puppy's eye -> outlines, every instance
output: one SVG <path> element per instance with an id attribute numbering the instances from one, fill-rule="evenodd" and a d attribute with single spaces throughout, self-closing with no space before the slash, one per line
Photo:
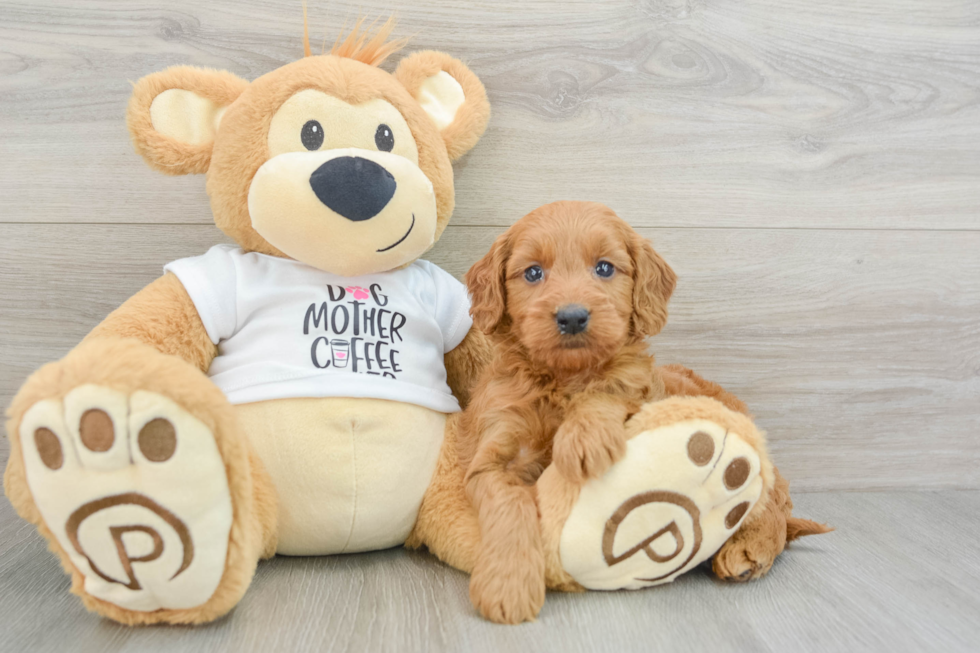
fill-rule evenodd
<path id="1" fill-rule="evenodd" d="M 612 277 L 615 272 L 615 268 L 614 265 L 607 261 L 601 260 L 595 265 L 595 272 L 599 277 L 606 278 Z"/>
<path id="2" fill-rule="evenodd" d="M 319 149 L 323 142 L 324 138 L 323 128 L 319 122 L 315 120 L 310 120 L 303 125 L 301 132 L 301 139 L 302 143 L 306 149 L 311 151 Z"/>
<path id="3" fill-rule="evenodd" d="M 381 151 L 389 152 L 393 149 L 394 143 L 394 136 L 389 126 L 385 124 L 380 124 L 377 128 L 375 135 L 375 141 L 377 148 Z"/>
<path id="4" fill-rule="evenodd" d="M 533 284 L 539 282 L 543 277 L 543 271 L 541 267 L 537 265 L 533 265 L 526 269 L 524 273 L 524 277 L 526 281 Z"/>

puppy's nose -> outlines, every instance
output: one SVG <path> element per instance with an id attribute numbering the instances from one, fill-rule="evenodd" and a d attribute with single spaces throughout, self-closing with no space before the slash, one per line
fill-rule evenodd
<path id="1" fill-rule="evenodd" d="M 372 218 L 382 211 L 395 193 L 396 183 L 394 176 L 382 166 L 364 157 L 341 156 L 326 162 L 316 169 L 310 177 L 310 184 L 315 194 L 322 203 L 340 215 L 352 221 L 362 221 Z"/>
<path id="2" fill-rule="evenodd" d="M 572 304 L 559 308 L 556 314 L 555 318 L 559 331 L 563 335 L 573 335 L 578 334 L 586 330 L 590 317 L 590 313 L 588 309 L 580 305 Z"/>

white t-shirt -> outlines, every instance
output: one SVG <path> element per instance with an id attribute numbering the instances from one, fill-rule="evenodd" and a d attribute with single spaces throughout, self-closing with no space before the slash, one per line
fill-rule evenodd
<path id="1" fill-rule="evenodd" d="M 341 277 L 290 259 L 246 252 L 233 245 L 217 245 L 201 256 L 173 261 L 163 269 L 176 275 L 189 294 L 218 353 L 207 373 L 233 404 L 292 397 L 360 397 L 385 399 L 415 404 L 445 413 L 461 409 L 447 384 L 443 356 L 461 342 L 472 325 L 465 286 L 437 266 L 421 259 L 400 270 L 354 277 Z"/>

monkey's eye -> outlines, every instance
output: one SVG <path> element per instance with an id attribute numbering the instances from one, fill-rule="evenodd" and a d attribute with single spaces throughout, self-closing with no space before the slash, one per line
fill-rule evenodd
<path id="1" fill-rule="evenodd" d="M 595 267 L 595 271 L 598 276 L 604 278 L 608 278 L 613 276 L 615 272 L 615 268 L 613 264 L 604 260 L 600 260 Z"/>
<path id="2" fill-rule="evenodd" d="M 394 143 L 394 136 L 389 126 L 385 124 L 380 124 L 377 128 L 375 135 L 375 141 L 377 148 L 381 151 L 389 152 L 393 149 Z"/>
<path id="3" fill-rule="evenodd" d="M 525 280 L 530 283 L 536 283 L 543 278 L 543 269 L 537 265 L 532 265 L 525 270 L 524 275 Z"/>
<path id="4" fill-rule="evenodd" d="M 324 138 L 323 128 L 319 122 L 315 120 L 310 120 L 303 125 L 301 132 L 301 139 L 302 143 L 306 149 L 311 151 L 319 149 L 323 142 Z"/>

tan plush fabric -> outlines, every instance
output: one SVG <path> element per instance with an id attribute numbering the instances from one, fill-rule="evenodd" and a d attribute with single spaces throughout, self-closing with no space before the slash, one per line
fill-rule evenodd
<path id="1" fill-rule="evenodd" d="M 761 435 L 748 418 L 725 408 L 721 403 L 709 398 L 682 398 L 678 397 L 648 404 L 627 423 L 628 437 L 633 438 L 642 433 L 687 420 L 703 419 L 743 435 L 743 440 L 760 454 L 762 460 L 761 477 L 766 488 L 772 487 L 773 475 L 771 464 L 765 454 L 765 444 Z M 549 586 L 554 584 L 564 589 L 576 589 L 580 587 L 563 568 L 560 551 L 563 528 L 578 499 L 579 491 L 577 485 L 566 480 L 552 469 L 547 469 L 538 482 L 539 509 L 542 515 L 542 531 L 545 547 Z M 761 497 L 743 523 L 748 523 L 758 511 L 763 510 L 768 499 L 768 490 L 763 490 Z"/>
<path id="2" fill-rule="evenodd" d="M 165 274 L 129 299 L 120 307 L 111 313 L 86 336 L 86 340 L 101 338 L 132 338 L 151 345 L 161 353 L 172 355 L 188 362 L 204 373 L 217 353 L 217 348 L 210 340 L 192 301 L 176 276 L 172 274 Z"/>
<path id="3" fill-rule="evenodd" d="M 473 147 L 483 133 L 489 118 L 489 104 L 481 82 L 464 64 L 442 53 L 420 52 L 401 60 L 394 77 L 370 64 L 334 55 L 304 58 L 263 76 L 249 84 L 229 73 L 183 66 L 146 76 L 136 84 L 126 117 L 136 150 L 155 168 L 168 174 L 208 173 L 208 189 L 217 225 L 246 249 L 281 256 L 283 252 L 266 241 L 252 228 L 247 206 L 249 185 L 259 167 L 271 157 L 269 131 L 278 110 L 293 96 L 307 89 L 316 89 L 354 107 L 381 99 L 395 108 L 405 120 L 417 147 L 418 165 L 433 185 L 437 208 L 436 240 L 448 223 L 454 203 L 451 162 Z M 171 136 L 154 129 L 151 108 L 158 95 L 172 89 L 184 89 L 204 101 L 180 103 L 181 110 L 199 109 L 204 116 L 176 115 L 170 111 L 168 124 L 205 125 L 214 120 L 215 107 L 221 108 L 220 127 L 213 142 L 191 143 L 179 141 Z M 415 96 L 429 77 L 444 73 L 453 77 L 465 94 L 464 102 L 453 111 L 454 121 L 440 131 Z M 445 108 L 436 102 L 439 115 L 445 115 Z"/>
<path id="4" fill-rule="evenodd" d="M 774 465 L 773 470 L 774 483 L 765 507 L 756 510 L 733 537 L 724 544 L 712 560 L 713 571 L 718 577 L 738 582 L 759 578 L 768 572 L 777 556 L 782 552 L 788 542 L 803 536 L 827 533 L 834 529 L 817 522 L 792 516 L 793 505 L 789 495 L 789 484 Z M 658 368 L 668 393 L 675 396 L 703 396 L 712 397 L 734 411 L 749 415 L 747 406 L 739 399 L 716 384 L 701 377 L 691 370 L 679 365 L 669 365 Z"/>
<path id="5" fill-rule="evenodd" d="M 461 85 L 450 75 L 444 71 L 440 71 L 423 82 L 416 96 L 420 104 L 436 125 L 438 129 L 443 130 L 451 125 L 459 109 L 465 102 L 465 96 Z"/>
<path id="6" fill-rule="evenodd" d="M 249 584 L 258 558 L 271 556 L 279 547 L 279 495 L 263 461 L 271 444 L 263 439 L 264 450 L 252 446 L 248 433 L 269 432 L 287 422 L 308 434 L 325 409 L 288 411 L 248 408 L 241 412 L 254 421 L 247 430 L 222 394 L 204 375 L 216 353 L 186 292 L 174 275 L 164 275 L 117 309 L 65 358 L 42 368 L 28 379 L 8 410 L 11 455 L 5 476 L 5 491 L 20 515 L 37 526 L 74 580 L 72 589 L 90 609 L 124 624 L 201 623 L 218 618 L 236 604 Z M 398 42 L 385 42 L 390 23 L 373 38 L 358 31 L 338 42 L 332 55 L 304 58 L 249 83 L 227 72 L 178 66 L 145 77 L 135 84 L 126 117 L 135 149 L 151 167 L 167 174 L 205 173 L 215 222 L 244 249 L 277 256 L 286 254 L 259 234 L 249 213 L 249 192 L 257 171 L 284 147 L 302 125 L 291 124 L 288 109 L 277 123 L 277 112 L 297 94 L 314 89 L 349 118 L 344 123 L 352 138 L 344 147 L 366 151 L 375 146 L 371 136 L 353 132 L 381 120 L 393 130 L 400 164 L 415 166 L 424 183 L 417 185 L 431 195 L 432 213 L 420 234 L 425 237 L 414 256 L 435 243 L 448 223 L 455 202 L 451 161 L 474 145 L 484 130 L 490 109 L 481 83 L 463 64 L 440 54 L 434 56 L 447 71 L 466 93 L 462 106 L 450 107 L 459 97 L 437 92 L 426 104 L 443 119 L 452 112 L 454 121 L 440 129 L 413 94 L 425 79 L 429 56 L 403 61 L 400 70 L 417 85 L 411 90 L 375 65 L 401 46 Z M 76 389 L 90 386 L 96 389 L 87 395 L 115 426 L 115 397 L 159 396 L 152 405 L 177 407 L 172 415 L 179 444 L 181 429 L 196 420 L 204 444 L 212 437 L 226 477 L 231 520 L 220 580 L 211 597 L 195 607 L 175 609 L 126 609 L 85 592 L 85 579 L 49 527 L 35 503 L 24 469 L 24 446 L 31 446 L 41 470 L 69 440 L 45 433 L 41 421 L 49 420 L 61 432 L 57 417 L 70 412 L 61 402 Z M 410 535 L 411 516 L 428 483 L 447 419 L 424 409 L 372 405 L 348 406 L 353 421 L 383 414 L 374 433 L 427 439 L 427 448 L 419 448 L 412 479 L 400 484 L 404 501 L 354 524 L 348 545 L 360 537 L 362 547 L 385 546 Z M 451 387 L 464 394 L 486 355 L 486 341 L 478 338 L 446 358 Z M 378 467 L 382 456 L 366 451 L 362 460 L 352 463 L 363 477 L 398 483 Z M 36 404 L 50 407 L 40 422 L 28 424 L 21 440 L 23 416 Z M 143 531 L 123 536 L 134 550 L 154 541 Z M 108 458 L 84 455 L 106 471 L 118 457 L 110 446 Z M 290 453 L 303 456 L 302 444 L 282 437 L 276 446 L 296 446 Z M 402 525 L 380 535 L 383 520 L 393 521 L 393 511 Z M 289 530 L 281 548 L 303 547 Z M 299 238 L 315 239 L 308 225 L 296 224 Z M 310 499 L 289 491 L 286 499 L 309 506 Z M 386 238 L 403 225 L 393 222 L 378 233 Z M 38 498 L 56 485 L 35 485 Z M 366 501 L 385 505 L 376 493 L 364 495 Z M 315 459 L 308 461 L 308 472 L 322 472 Z M 167 490 L 142 487 L 143 493 L 165 494 Z M 282 138 L 270 133 L 283 120 Z M 201 538 L 210 553 L 218 551 Z M 389 496 L 396 490 L 380 487 Z M 439 98 L 450 97 L 447 107 Z"/>
<path id="7" fill-rule="evenodd" d="M 377 399 L 349 398 L 295 398 L 245 404 L 234 407 L 243 432 L 270 474 L 279 496 L 278 553 L 289 555 L 324 555 L 389 548 L 404 543 L 415 523 L 420 504 L 433 475 L 445 431 L 446 415 L 419 406 Z"/>
<path id="8" fill-rule="evenodd" d="M 712 556 L 735 531 L 764 490 L 759 473 L 761 464 L 766 462 L 741 434 L 705 417 L 682 420 L 642 431 L 628 441 L 626 455 L 602 477 L 585 482 L 561 532 L 560 553 L 563 568 L 582 586 L 592 589 L 639 589 L 671 581 Z"/>
<path id="9" fill-rule="evenodd" d="M 158 133 L 177 141 L 193 145 L 205 144 L 213 141 L 224 107 L 207 98 L 199 96 L 192 91 L 174 88 L 166 90 L 155 97 L 150 108 L 152 126 Z"/>
<path id="10" fill-rule="evenodd" d="M 126 610 L 84 592 L 84 578 L 57 540 L 36 506 L 26 479 L 21 438 L 10 437 L 11 453 L 4 479 L 5 491 L 13 506 L 23 518 L 35 524 L 72 578 L 72 591 L 80 596 L 88 608 L 123 623 L 203 623 L 221 616 L 235 605 L 248 587 L 258 558 L 269 549 L 269 540 L 274 538 L 276 506 L 272 499 L 275 493 L 261 464 L 251 457 L 247 442 L 239 435 L 236 417 L 222 394 L 198 369 L 174 356 L 162 354 L 150 345 L 131 339 L 101 337 L 88 339 L 60 361 L 43 367 L 32 375 L 18 393 L 7 412 L 7 434 L 19 434 L 21 421 L 29 408 L 43 400 L 63 400 L 72 389 L 91 384 L 129 394 L 141 390 L 167 397 L 206 426 L 212 434 L 223 462 L 232 504 L 233 518 L 223 576 L 215 593 L 202 605 L 188 609 L 145 612 Z"/>
<path id="11" fill-rule="evenodd" d="M 139 612 L 196 608 L 213 596 L 223 574 L 233 516 L 224 463 L 209 428 L 168 398 L 140 389 L 130 395 L 91 383 L 73 388 L 62 401 L 49 399 L 35 403 L 25 414 L 20 426 L 21 451 L 34 503 L 73 565 L 85 573 L 85 592 L 100 599 Z M 34 445 L 39 432 L 45 435 L 45 450 Z"/>
<path id="12" fill-rule="evenodd" d="M 351 60 L 329 56 L 307 58 L 287 65 L 254 81 L 242 96 L 242 102 L 234 105 L 225 113 L 216 143 L 215 155 L 208 173 L 208 188 L 217 225 L 247 249 L 280 256 L 279 250 L 265 242 L 252 228 L 247 209 L 249 185 L 256 171 L 270 157 L 265 135 L 269 124 L 256 131 L 251 112 L 259 112 L 270 123 L 277 109 L 296 92 L 306 88 L 317 88 L 354 106 L 376 99 L 383 99 L 399 110 L 411 130 L 417 146 L 419 166 L 431 182 L 436 196 L 437 216 L 435 239 L 439 237 L 449 220 L 454 204 L 453 178 L 449 155 L 442 138 L 429 117 L 404 87 L 382 70 Z M 467 124 L 465 129 L 482 131 L 482 125 Z M 470 140 L 475 144 L 478 134 Z"/>
<path id="13" fill-rule="evenodd" d="M 166 174 L 175 175 L 207 172 L 211 158 L 213 138 L 198 142 L 179 141 L 174 135 L 185 131 L 185 127 L 166 129 L 161 133 L 153 126 L 152 107 L 155 99 L 165 92 L 176 89 L 191 93 L 204 101 L 197 104 L 197 108 L 212 114 L 213 107 L 225 108 L 235 101 L 246 87 L 248 83 L 229 72 L 182 66 L 177 66 L 142 78 L 135 86 L 127 112 L 127 122 L 133 143 L 137 151 L 151 167 Z M 179 118 L 171 112 L 167 112 L 167 125 L 188 124 L 205 124 L 207 120 L 186 113 Z"/>
<path id="14" fill-rule="evenodd" d="M 466 100 L 453 111 L 453 123 L 439 129 L 448 151 L 450 159 L 454 161 L 470 150 L 483 134 L 490 117 L 490 108 L 483 85 L 475 75 L 459 60 L 440 52 L 425 51 L 412 54 L 401 61 L 395 71 L 395 76 L 414 98 L 418 98 L 430 88 L 427 81 L 446 71 L 461 87 Z M 443 92 L 441 104 L 453 104 L 450 93 Z M 430 95 L 433 101 L 437 101 L 437 95 Z"/>
<path id="15" fill-rule="evenodd" d="M 269 160 L 257 172 L 250 187 L 248 206 L 253 228 L 278 248 L 294 258 L 322 270 L 349 277 L 394 269 L 409 264 L 434 244 L 437 220 L 436 199 L 427 177 L 405 157 L 385 152 L 371 152 L 355 149 L 328 150 L 320 156 L 286 153 Z M 381 212 L 369 220 L 352 221 L 327 208 L 310 190 L 309 178 L 320 166 L 342 157 L 355 157 L 377 163 L 397 179 L 397 187 L 394 195 Z"/>

